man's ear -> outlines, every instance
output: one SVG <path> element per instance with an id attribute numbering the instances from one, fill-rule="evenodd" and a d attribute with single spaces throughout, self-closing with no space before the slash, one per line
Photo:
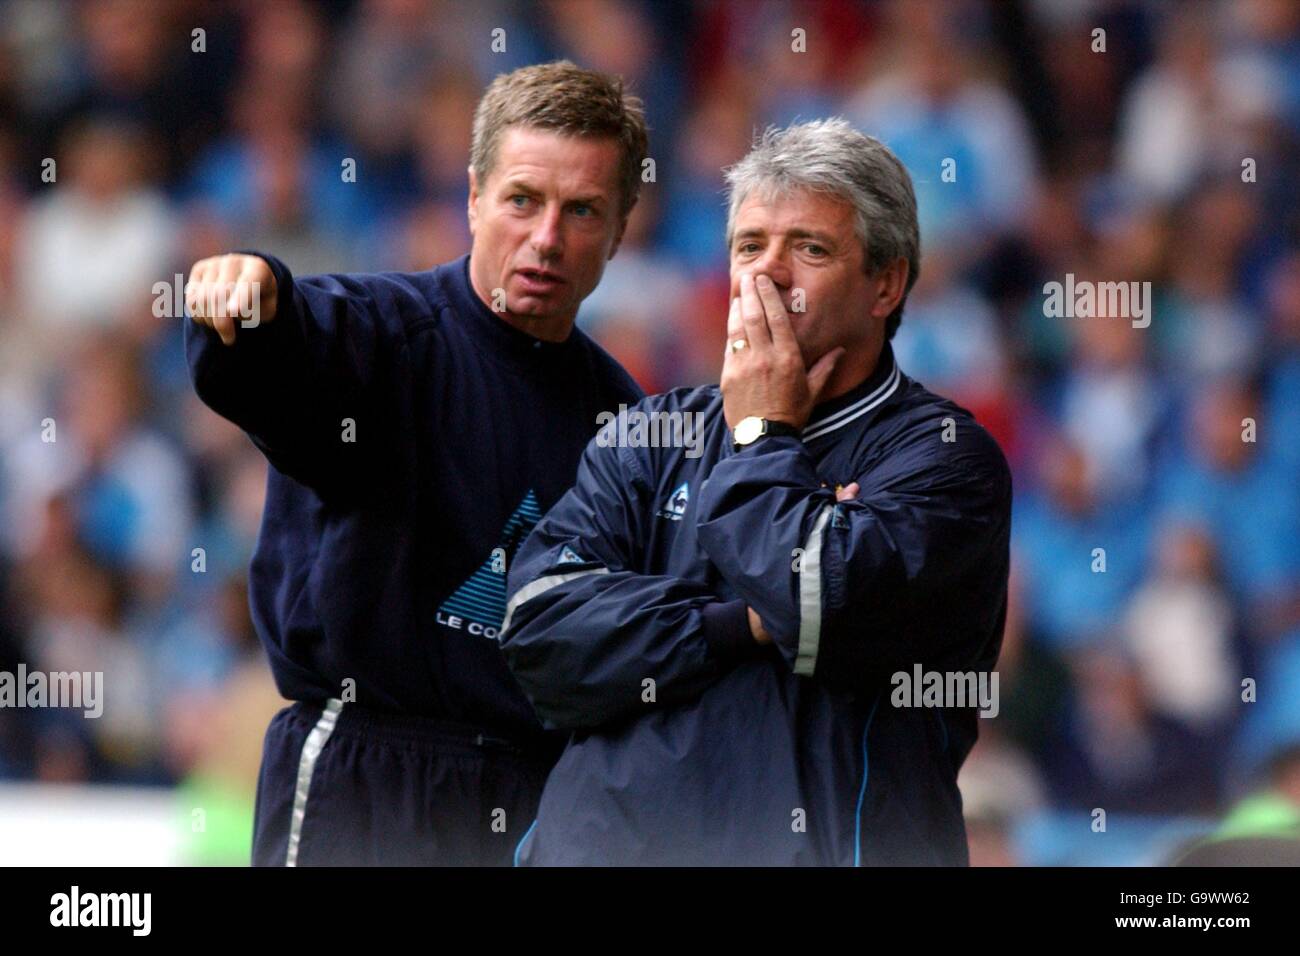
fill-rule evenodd
<path id="1" fill-rule="evenodd" d="M 467 207 L 467 214 L 469 229 L 472 237 L 475 233 L 477 214 L 478 188 L 477 178 L 472 165 L 468 170 L 469 193 Z"/>
<path id="2" fill-rule="evenodd" d="M 905 292 L 910 269 L 906 258 L 899 257 L 878 272 L 875 277 L 877 284 L 877 295 L 871 310 L 872 318 L 887 318 L 897 307 Z"/>

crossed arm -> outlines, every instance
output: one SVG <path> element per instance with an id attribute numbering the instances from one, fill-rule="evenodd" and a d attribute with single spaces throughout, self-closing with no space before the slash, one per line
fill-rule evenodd
<path id="1" fill-rule="evenodd" d="M 983 608 L 997 604 L 996 581 L 984 588 L 978 569 L 1004 566 L 1009 526 L 1010 476 L 997 445 L 972 424 L 956 445 L 943 447 L 938 429 L 918 432 L 900 445 L 863 492 L 856 482 L 839 491 L 823 486 L 810 451 L 795 437 L 767 437 L 716 464 L 703 485 L 695 512 L 699 542 L 719 574 L 741 599 L 723 602 L 703 583 L 638 572 L 658 489 L 628 450 L 593 441 L 584 455 L 577 484 L 545 517 L 524 545 L 510 574 L 508 613 L 501 637 L 506 660 L 547 727 L 584 728 L 645 712 L 649 687 L 658 706 L 689 701 L 764 643 L 773 643 L 794 673 L 841 688 L 865 691 L 883 670 L 909 660 L 940 658 L 969 631 L 948 627 L 946 615 L 927 613 L 927 602 L 951 601 L 954 582 L 970 585 Z M 745 278 L 728 323 L 728 339 L 744 334 L 750 348 L 727 351 L 722 382 L 728 425 L 752 413 L 802 426 L 837 359 L 825 356 L 806 371 L 781 301 L 771 283 Z"/>

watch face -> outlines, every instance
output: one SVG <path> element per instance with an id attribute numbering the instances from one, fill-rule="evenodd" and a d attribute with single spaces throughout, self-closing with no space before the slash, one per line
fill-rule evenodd
<path id="1" fill-rule="evenodd" d="M 761 435 L 763 430 L 763 421 L 760 417 L 750 416 L 740 421 L 734 431 L 735 443 L 743 445 L 751 443 Z"/>

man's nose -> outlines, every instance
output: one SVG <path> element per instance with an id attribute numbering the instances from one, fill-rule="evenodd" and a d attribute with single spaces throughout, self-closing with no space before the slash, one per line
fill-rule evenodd
<path id="1" fill-rule="evenodd" d="M 536 221 L 530 237 L 531 246 L 540 258 L 545 260 L 558 258 L 563 250 L 563 239 L 561 229 L 561 213 L 559 207 L 547 205 Z"/>
<path id="2" fill-rule="evenodd" d="M 739 279 L 741 275 L 749 274 L 755 278 L 760 275 L 767 275 L 782 292 L 789 289 L 793 281 L 792 273 L 785 254 L 774 250 L 766 251 L 760 259 L 752 263 L 742 272 L 737 277 L 737 287 L 734 294 L 739 294 Z"/>

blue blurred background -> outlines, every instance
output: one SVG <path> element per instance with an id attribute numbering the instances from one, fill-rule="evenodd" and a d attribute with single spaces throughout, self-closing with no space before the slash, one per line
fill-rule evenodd
<path id="1" fill-rule="evenodd" d="M 0 710 L 0 862 L 101 859 L 116 862 L 246 862 L 260 736 L 279 703 L 248 616 L 245 576 L 261 513 L 266 463 L 242 433 L 200 405 L 189 387 L 178 320 L 154 317 L 152 288 L 205 256 L 240 247 L 273 250 L 297 272 L 423 269 L 467 251 L 466 177 L 472 108 L 494 74 L 557 56 L 622 75 L 646 103 L 657 179 L 644 187 L 625 242 L 579 319 L 650 391 L 717 380 L 728 292 L 721 168 L 739 159 L 761 126 L 840 113 L 893 148 L 913 172 L 922 221 L 922 272 L 894 344 L 904 371 L 970 408 L 1001 443 L 1015 471 L 1013 599 L 1000 666 L 1002 713 L 988 721 L 961 778 L 975 863 L 1160 863 L 1203 834 L 1298 831 L 1300 800 L 1300 4 L 1290 0 L 1182 3 L 1087 0 L 687 3 L 575 0 L 553 2 L 0 0 L 0 669 L 103 670 L 108 704 L 98 721 L 67 711 Z M 1153 322 L 1144 330 L 1119 317 L 1046 318 L 1043 284 L 1078 279 L 1152 282 Z M 56 183 L 41 180 L 44 159 L 56 159 Z M 41 441 L 45 418 L 57 422 L 57 442 Z M 793 29 L 805 30 L 806 52 L 791 51 Z M 343 159 L 356 160 L 356 182 L 341 179 Z"/>

